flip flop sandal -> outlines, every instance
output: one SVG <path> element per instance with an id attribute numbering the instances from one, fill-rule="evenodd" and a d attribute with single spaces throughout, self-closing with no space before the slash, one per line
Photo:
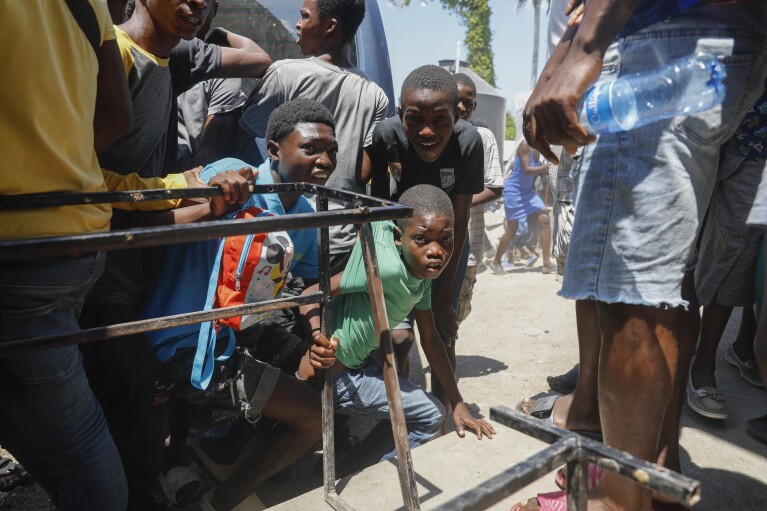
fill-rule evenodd
<path id="1" fill-rule="evenodd" d="M 0 458 L 0 479 L 12 479 L 8 482 L 4 483 L 0 483 L 0 491 L 4 492 L 8 492 L 14 489 L 15 487 L 32 482 L 31 476 L 21 465 L 14 462 L 8 458 Z"/>
<path id="2" fill-rule="evenodd" d="M 521 502 L 514 505 L 510 511 L 525 511 L 529 509 L 531 505 L 537 505 L 539 511 L 566 511 L 567 507 L 567 496 L 566 491 L 555 492 L 538 494 L 537 497 L 530 499 L 526 502 Z M 652 511 L 677 511 L 686 510 L 686 507 L 676 504 L 663 504 L 653 501 L 652 507 Z"/>
<path id="3" fill-rule="evenodd" d="M 172 467 L 166 474 L 160 473 L 159 478 L 160 485 L 166 498 L 171 505 L 185 505 L 193 501 L 199 493 L 202 486 L 202 481 L 199 475 L 193 471 L 190 467 L 184 466 Z"/>
<path id="4" fill-rule="evenodd" d="M 547 421 L 553 425 L 553 409 L 555 401 L 562 396 L 556 395 L 550 395 L 537 399 L 533 407 L 526 415 Z M 599 442 L 603 442 L 603 436 L 601 432 L 597 432 L 581 430 L 568 430 Z M 526 413 L 521 409 L 525 400 L 518 402 L 515 408 L 515 412 L 522 414 Z"/>
<path id="5" fill-rule="evenodd" d="M 588 463 L 587 468 L 587 476 L 588 490 L 590 491 L 594 489 L 601 480 L 603 476 L 603 468 L 595 463 Z M 555 484 L 562 490 L 566 490 L 567 486 L 566 468 L 561 468 L 556 472 L 555 479 Z"/>

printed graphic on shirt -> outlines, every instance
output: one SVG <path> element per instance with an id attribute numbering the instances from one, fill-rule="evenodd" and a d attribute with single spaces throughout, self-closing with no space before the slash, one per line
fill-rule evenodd
<path id="1" fill-rule="evenodd" d="M 440 181 L 442 189 L 448 189 L 455 185 L 456 181 L 454 168 L 441 168 L 440 171 Z"/>

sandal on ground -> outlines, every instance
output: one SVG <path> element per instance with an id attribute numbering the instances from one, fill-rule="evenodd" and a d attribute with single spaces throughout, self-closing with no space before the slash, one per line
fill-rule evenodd
<path id="1" fill-rule="evenodd" d="M 575 366 L 565 373 L 560 375 L 548 376 L 547 378 L 547 382 L 551 390 L 563 394 L 568 394 L 574 391 L 578 382 L 580 365 L 576 364 Z"/>
<path id="2" fill-rule="evenodd" d="M 262 511 L 268 508 L 256 493 L 252 493 L 245 499 L 230 511 Z M 215 487 L 204 494 L 200 501 L 200 507 L 201 511 L 218 511 L 213 505 L 213 495 Z"/>
<path id="3" fill-rule="evenodd" d="M 763 388 L 765 387 L 758 369 L 754 360 L 741 360 L 734 349 L 734 345 L 730 345 L 726 351 L 724 359 L 727 362 L 738 369 L 740 376 L 746 381 L 752 385 Z"/>
<path id="4" fill-rule="evenodd" d="M 510 511 L 565 511 L 567 508 L 567 496 L 566 491 L 558 491 L 560 492 L 543 493 L 534 498 L 528 499 L 528 502 L 520 502 L 514 505 Z M 662 504 L 653 500 L 652 507 L 652 511 L 680 511 L 689 509 L 679 504 Z"/>
<path id="5" fill-rule="evenodd" d="M 726 420 L 728 415 L 725 403 L 724 396 L 718 388 L 714 387 L 703 387 L 695 389 L 690 378 L 688 378 L 687 393 L 687 402 L 692 410 L 705 417 L 718 420 Z"/>
<path id="6" fill-rule="evenodd" d="M 533 266 L 537 261 L 538 260 L 538 256 L 536 255 L 534 255 L 527 259 L 527 260 L 524 265 L 524 267 L 528 268 Z"/>
<path id="7" fill-rule="evenodd" d="M 504 275 L 506 272 L 502 266 L 494 260 L 489 263 L 490 270 L 491 269 L 495 274 L 500 275 Z"/>
<path id="8" fill-rule="evenodd" d="M 547 274 L 554 273 L 557 271 L 557 265 L 553 264 L 551 264 L 547 266 L 543 266 L 541 271 L 543 274 Z"/>
<path id="9" fill-rule="evenodd" d="M 746 428 L 749 433 L 762 442 L 767 443 L 767 415 L 748 420 L 747 423 Z"/>
<path id="10" fill-rule="evenodd" d="M 9 458 L 0 457 L 0 492 L 8 492 L 20 485 L 27 484 L 32 482 L 31 476 L 21 465 L 16 463 Z"/>
<path id="11" fill-rule="evenodd" d="M 185 505 L 193 501 L 199 493 L 202 486 L 202 481 L 199 475 L 189 467 L 185 466 L 177 466 L 172 468 L 166 474 L 160 473 L 159 478 L 160 485 L 166 498 L 171 505 Z"/>
<path id="12" fill-rule="evenodd" d="M 553 409 L 555 401 L 562 396 L 556 395 L 549 395 L 535 400 L 535 405 L 531 408 L 527 414 L 532 417 L 548 421 L 553 426 Z M 579 434 L 596 441 L 603 442 L 602 432 L 598 432 L 579 430 L 568 430 L 568 431 Z M 518 402 L 515 407 L 515 411 L 521 414 L 525 414 L 521 407 L 525 404 L 525 400 Z"/>
<path id="13" fill-rule="evenodd" d="M 587 468 L 587 487 L 589 491 L 595 489 L 598 483 L 602 480 L 604 469 L 595 463 L 588 463 Z M 555 484 L 562 490 L 567 490 L 567 481 L 566 468 L 563 467 L 556 472 L 555 477 Z"/>

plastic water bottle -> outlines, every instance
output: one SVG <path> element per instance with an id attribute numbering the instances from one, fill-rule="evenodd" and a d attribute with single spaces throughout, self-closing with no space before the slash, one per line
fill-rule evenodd
<path id="1" fill-rule="evenodd" d="M 588 131 L 599 134 L 627 131 L 667 118 L 705 111 L 714 107 L 723 101 L 725 94 L 724 79 L 727 73 L 724 67 L 711 52 L 701 52 L 673 61 L 665 67 L 615 79 L 598 81 L 584 96 L 578 121 Z"/>

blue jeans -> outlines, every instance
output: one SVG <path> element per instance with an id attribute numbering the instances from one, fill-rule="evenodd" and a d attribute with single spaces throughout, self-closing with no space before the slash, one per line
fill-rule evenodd
<path id="1" fill-rule="evenodd" d="M 346 371 L 334 377 L 334 402 L 336 412 L 348 415 L 366 416 L 384 420 L 390 419 L 389 410 L 382 370 L 377 360 L 369 359 L 361 369 Z M 408 431 L 409 444 L 412 449 L 424 443 L 439 431 L 445 414 L 444 407 L 435 397 L 403 377 L 398 376 L 402 403 Z M 389 459 L 396 455 L 396 451 L 391 451 L 381 459 Z"/>
<path id="2" fill-rule="evenodd" d="M 661 121 L 628 132 L 602 135 L 594 144 L 585 148 L 581 160 L 572 168 L 577 185 L 575 215 L 561 295 L 573 299 L 595 299 L 603 302 L 656 306 L 687 306 L 680 293 L 684 273 L 694 264 L 695 244 L 703 216 L 710 201 L 717 173 L 720 147 L 734 132 L 744 115 L 762 93 L 767 73 L 767 36 L 764 24 L 767 8 L 765 2 L 747 2 L 736 4 L 716 4 L 694 7 L 615 42 L 605 54 L 602 76 L 622 76 L 662 67 L 672 60 L 705 48 L 721 58 L 727 67 L 726 96 L 722 105 L 703 113 Z"/>
<path id="3" fill-rule="evenodd" d="M 60 510 L 123 510 L 127 502 L 127 487 L 119 456 L 108 430 L 102 411 L 90 388 L 82 366 L 82 358 L 77 345 L 0 357 L 0 443 L 16 457 L 51 496 Z M 77 321 L 85 294 L 103 269 L 104 257 L 100 254 L 74 259 L 60 259 L 9 265 L 0 270 L 0 342 L 11 340 L 79 330 Z"/>

